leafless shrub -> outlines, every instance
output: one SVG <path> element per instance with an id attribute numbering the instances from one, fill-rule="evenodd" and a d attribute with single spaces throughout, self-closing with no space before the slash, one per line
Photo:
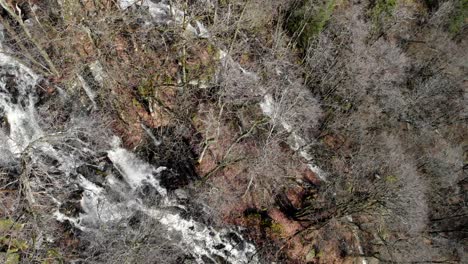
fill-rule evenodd
<path id="1" fill-rule="evenodd" d="M 84 233 L 81 237 L 81 243 L 85 250 L 80 253 L 81 257 L 81 261 L 88 263 L 115 263 L 120 262 L 143 263 L 154 263 L 155 260 L 159 263 L 178 263 L 189 257 L 183 255 L 183 248 L 179 248 L 166 237 L 165 231 L 156 220 L 137 214 L 131 219 L 103 226 L 98 230 Z"/>
<path id="2" fill-rule="evenodd" d="M 309 221 L 316 224 L 337 216 L 352 214 L 362 231 L 361 235 L 368 234 L 376 239 L 364 246 L 365 254 L 373 255 L 382 261 L 394 261 L 399 262 L 424 260 L 429 259 L 451 262 L 461 258 L 459 239 L 454 237 L 453 254 L 446 240 L 437 235 L 427 238 L 424 234 L 435 227 L 445 231 L 448 221 L 461 233 L 461 222 L 451 210 L 461 210 L 457 201 L 448 206 L 447 201 L 460 199 L 458 188 L 462 178 L 461 149 L 454 147 L 462 141 L 458 131 L 464 118 L 461 72 L 459 66 L 460 57 L 465 57 L 455 42 L 442 32 L 447 19 L 447 6 L 443 6 L 431 16 L 424 18 L 434 22 L 421 32 L 415 29 L 414 20 L 421 19 L 428 14 L 417 12 L 415 7 L 406 6 L 404 10 L 396 10 L 397 24 L 389 24 L 382 28 L 384 35 L 376 39 L 369 38 L 371 26 L 365 21 L 354 16 L 364 9 L 355 5 L 347 12 L 340 13 L 312 44 L 305 57 L 307 65 L 314 72 L 308 76 L 311 89 L 320 95 L 325 102 L 322 106 L 328 114 L 322 127 L 323 142 L 313 154 L 325 170 L 332 172 L 331 182 L 318 195 L 327 197 L 312 203 L 299 217 L 306 217 L 309 209 Z M 431 251 L 431 245 L 423 243 L 426 238 L 437 243 L 437 250 Z M 435 213 L 441 221 L 435 224 L 429 220 Z M 441 215 L 451 215 L 447 219 Z M 371 204 L 372 199 L 379 202 Z M 429 132 L 433 128 L 438 132 Z M 415 252 L 427 252 L 420 255 Z"/>

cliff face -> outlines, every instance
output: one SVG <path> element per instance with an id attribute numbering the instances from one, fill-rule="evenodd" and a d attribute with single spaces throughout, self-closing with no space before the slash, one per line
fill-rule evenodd
<path id="1" fill-rule="evenodd" d="M 429 262 L 461 263 L 466 261 L 466 170 L 467 66 L 467 1 L 401 1 L 397 0 L 351 1 L 278 0 L 270 1 L 81 1 L 59 0 L 35 1 L 0 1 L 2 30 L 1 117 L 2 138 L 0 148 L 10 154 L 0 154 L 1 195 L 0 236 L 0 259 L 11 263 L 83 261 L 93 263 L 110 263 L 123 260 L 132 263 L 197 263 L 276 262 L 282 263 Z M 90 226 L 100 223 L 102 231 L 89 231 Z M 241 235 L 234 226 L 243 227 Z"/>

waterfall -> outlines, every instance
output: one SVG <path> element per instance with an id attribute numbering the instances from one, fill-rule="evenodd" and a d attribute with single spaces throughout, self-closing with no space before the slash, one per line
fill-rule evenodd
<path id="1" fill-rule="evenodd" d="M 2 138 L 6 139 L 7 146 L 2 146 L 2 153 L 8 153 L 11 155 L 17 156 L 27 147 L 29 143 L 40 138 L 43 134 L 36 120 L 35 115 L 34 106 L 36 97 L 28 92 L 34 87 L 37 82 L 38 78 L 30 69 L 17 62 L 11 57 L 4 53 L 0 53 L 0 113 L 3 117 L 3 122 L 7 123 L 7 127 L 2 132 Z"/>
<path id="2" fill-rule="evenodd" d="M 258 263 L 255 247 L 244 239 L 236 228 L 216 228 L 195 220 L 189 216 L 179 214 L 187 209 L 163 187 L 159 184 L 161 173 L 167 168 L 154 166 L 142 160 L 134 153 L 121 147 L 115 136 L 106 135 L 101 138 L 109 138 L 108 149 L 90 149 L 84 146 L 93 145 L 66 131 L 48 131 L 41 127 L 40 117 L 36 109 L 39 98 L 36 90 L 41 77 L 10 56 L 0 53 L 0 142 L 0 166 L 13 163 L 20 167 L 22 157 L 26 152 L 30 157 L 29 162 L 36 164 L 49 164 L 49 158 L 58 162 L 56 166 L 43 166 L 48 170 L 55 171 L 48 176 L 51 186 L 49 195 L 56 204 L 54 216 L 57 221 L 70 223 L 83 233 L 100 232 L 103 226 L 111 227 L 115 222 L 128 222 L 137 212 L 158 222 L 161 227 L 165 231 L 163 235 L 175 246 L 191 257 L 198 263 Z M 59 209 L 65 202 L 55 194 L 72 192 L 71 185 L 81 190 L 80 210 L 79 214 L 70 214 Z M 107 154 L 106 161 L 101 164 L 93 164 L 83 159 L 82 153 L 93 155 L 98 152 Z M 67 142 L 64 138 L 80 142 L 81 149 L 77 150 Z M 96 174 L 83 168 L 91 165 L 98 168 L 103 175 Z M 2 51 L 8 49 L 2 46 Z"/>

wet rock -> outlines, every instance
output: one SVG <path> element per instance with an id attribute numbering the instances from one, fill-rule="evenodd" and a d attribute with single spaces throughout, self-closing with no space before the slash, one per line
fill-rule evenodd
<path id="1" fill-rule="evenodd" d="M 165 188 L 170 191 L 175 190 L 181 187 L 185 186 L 189 183 L 189 179 L 185 176 L 172 169 L 168 169 L 168 170 L 163 171 L 160 176 L 160 184 Z"/>
<path id="2" fill-rule="evenodd" d="M 85 164 L 86 165 L 82 165 L 77 168 L 77 172 L 93 183 L 101 187 L 104 185 L 106 173 L 105 171 L 101 171 L 98 167 Z"/>
<path id="3" fill-rule="evenodd" d="M 231 255 L 231 253 L 227 250 L 223 250 L 224 255 L 230 257 Z"/>
<path id="4" fill-rule="evenodd" d="M 86 67 L 85 67 L 82 73 L 82 77 L 89 87 L 91 89 L 94 91 L 97 91 L 101 85 L 101 80 L 102 76 L 99 76 L 99 73 L 96 73 L 96 69 L 100 67 L 99 64 L 92 64 Z"/>
<path id="5" fill-rule="evenodd" d="M 206 264 L 216 264 L 216 262 L 209 257 L 205 255 L 204 255 L 201 257 L 203 262 Z"/>
<path id="6" fill-rule="evenodd" d="M 154 206 L 159 205 L 162 199 L 162 196 L 152 185 L 145 183 L 137 189 L 137 193 L 140 193 L 141 195 L 142 200 L 144 204 L 150 206 Z"/>
<path id="7" fill-rule="evenodd" d="M 181 188 L 198 179 L 199 177 L 195 169 L 196 156 L 191 147 L 190 143 L 175 131 L 175 128 L 169 127 L 163 127 L 165 128 L 153 129 L 148 129 L 153 136 L 147 136 L 146 138 L 147 144 L 138 148 L 137 151 L 142 158 L 150 163 L 155 167 L 164 167 L 171 168 L 162 172 L 160 176 L 160 184 L 169 191 L 173 191 Z M 155 144 L 154 139 L 155 138 L 159 140 L 159 144 Z"/>
<path id="8" fill-rule="evenodd" d="M 222 239 L 226 241 L 228 241 L 228 243 L 230 243 L 234 244 L 236 248 L 240 250 L 244 250 L 245 248 L 244 242 L 243 240 L 237 233 L 233 232 L 228 232 L 228 233 L 222 236 Z"/>
<path id="9" fill-rule="evenodd" d="M 217 255 L 213 255 L 212 258 L 215 259 L 216 263 L 223 264 L 229 264 L 229 263 L 224 257 Z"/>
<path id="10" fill-rule="evenodd" d="M 213 219 L 211 218 L 204 205 L 194 203 L 190 203 L 188 207 L 187 208 L 188 213 L 191 217 L 193 219 L 197 221 L 208 225 L 212 225 L 213 223 Z"/>
<path id="11" fill-rule="evenodd" d="M 83 213 L 84 212 L 81 207 L 80 202 L 81 201 L 67 201 L 61 205 L 59 209 L 60 212 L 68 216 L 75 217 L 79 215 L 79 213 Z"/>
<path id="12" fill-rule="evenodd" d="M 192 264 L 197 263 L 194 257 L 190 255 L 184 255 L 184 256 L 177 258 L 176 263 L 187 264 Z"/>
<path id="13" fill-rule="evenodd" d="M 219 244 L 212 247 L 216 249 L 219 250 L 220 250 L 226 247 L 225 246 L 224 244 Z"/>
<path id="14" fill-rule="evenodd" d="M 186 191 L 182 189 L 176 189 L 174 192 L 176 198 L 180 201 L 184 201 L 188 200 L 188 195 Z"/>
<path id="15" fill-rule="evenodd" d="M 16 104 L 18 103 L 18 98 L 20 98 L 20 90 L 18 89 L 18 85 L 15 80 L 16 76 L 12 74 L 7 73 L 0 77 L 5 80 L 5 87 L 10 94 L 11 96 L 11 103 Z"/>
<path id="16" fill-rule="evenodd" d="M 137 211 L 129 218 L 128 222 L 129 226 L 135 229 L 138 229 L 140 226 L 145 216 L 142 212 L 138 211 Z"/>
<path id="17" fill-rule="evenodd" d="M 37 101 L 36 101 L 34 106 L 39 107 L 46 104 L 51 100 L 55 99 L 55 96 L 57 92 L 56 90 L 47 80 L 43 79 L 39 84 L 34 87 L 35 89 L 35 93 L 37 96 Z"/>
<path id="18" fill-rule="evenodd" d="M 64 214 L 70 216 L 74 217 L 80 215 L 78 214 L 83 213 L 80 202 L 83 191 L 81 190 L 75 190 L 71 192 L 67 198 L 60 206 L 59 211 Z"/>

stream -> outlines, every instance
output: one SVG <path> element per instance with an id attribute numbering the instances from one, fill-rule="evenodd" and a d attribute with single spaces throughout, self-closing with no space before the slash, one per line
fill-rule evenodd
<path id="1" fill-rule="evenodd" d="M 50 128 L 43 129 L 41 119 L 45 116 L 38 113 L 37 107 L 41 99 L 37 92 L 42 78 L 27 67 L 8 55 L 8 47 L 2 45 L 0 56 L 0 115 L 2 119 L 0 133 L 0 168 L 14 167 L 19 168 L 24 160 L 31 171 L 39 168 L 47 176 L 48 184 L 44 190 L 55 203 L 56 209 L 53 215 L 57 221 L 71 223 L 73 227 L 84 233 L 101 232 L 104 226 L 111 227 L 115 223 L 129 223 L 138 215 L 155 220 L 164 231 L 163 235 L 172 245 L 191 257 L 195 263 L 257 263 L 256 250 L 253 245 L 244 239 L 237 228 L 215 228 L 204 222 L 195 220 L 190 214 L 187 205 L 160 184 L 162 172 L 170 168 L 154 166 L 142 160 L 135 154 L 121 146 L 121 141 L 117 136 L 100 135 L 109 141 L 102 144 L 105 148 L 101 149 L 74 130 L 70 129 L 54 131 Z M 69 213 L 61 209 L 66 202 L 60 194 L 76 191 L 81 195 L 78 212 Z M 39 183 L 32 176 L 29 183 L 31 189 L 40 188 Z M 84 108 L 82 112 L 76 119 L 83 119 L 86 124 L 87 112 Z M 95 156 L 105 157 L 98 162 L 85 158 Z M 52 96 L 62 96 L 64 100 L 69 100 L 63 91 Z M 36 203 L 35 198 L 31 195 L 29 202 Z"/>

